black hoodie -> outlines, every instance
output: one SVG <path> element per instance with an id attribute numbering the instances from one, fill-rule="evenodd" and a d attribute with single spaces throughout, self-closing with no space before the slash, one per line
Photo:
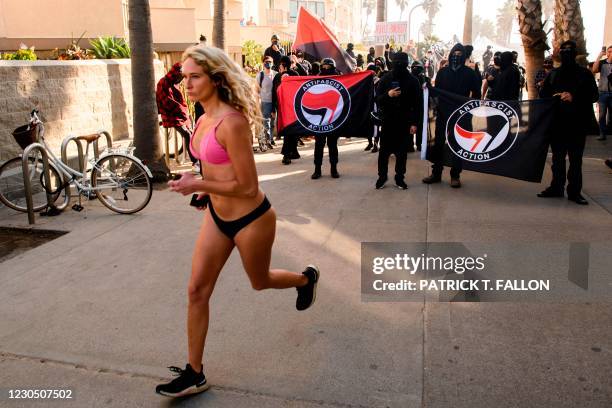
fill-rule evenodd
<path id="1" fill-rule="evenodd" d="M 480 99 L 481 95 L 481 77 L 473 70 L 465 65 L 466 50 L 462 44 L 458 43 L 452 49 L 449 56 L 449 61 L 455 51 L 461 51 L 462 53 L 460 68 L 456 71 L 451 68 L 450 64 L 443 68 L 439 71 L 435 81 L 435 88 L 454 93 L 466 97 L 470 97 L 476 99 Z"/>
<path id="2" fill-rule="evenodd" d="M 492 82 L 495 90 L 495 99 L 503 101 L 518 100 L 520 93 L 520 79 L 521 75 L 517 67 L 513 62 L 513 56 L 511 52 L 505 52 L 501 54 L 500 72 Z"/>

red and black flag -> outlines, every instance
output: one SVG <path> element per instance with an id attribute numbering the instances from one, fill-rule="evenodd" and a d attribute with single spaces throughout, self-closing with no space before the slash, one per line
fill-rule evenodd
<path id="1" fill-rule="evenodd" d="M 336 76 L 287 76 L 283 77 L 277 96 L 279 105 L 278 122 L 278 133 L 284 135 L 307 136 L 319 134 L 325 135 L 367 137 L 371 132 L 370 113 L 373 107 L 374 91 L 372 70 L 358 73 Z"/>
<path id="2" fill-rule="evenodd" d="M 434 161 L 442 155 L 444 164 L 449 167 L 460 164 L 463 169 L 507 177 L 532 182 L 541 182 L 550 142 L 550 126 L 552 122 L 556 102 L 553 98 L 524 101 L 507 101 L 473 100 L 434 88 L 429 90 L 429 98 L 425 95 L 429 110 L 429 126 L 425 125 L 428 141 L 423 143 L 422 157 Z"/>
<path id="3" fill-rule="evenodd" d="M 336 63 L 336 68 L 342 73 L 349 73 L 354 71 L 356 66 L 356 62 L 342 47 L 330 28 L 319 18 L 313 15 L 305 8 L 301 7 L 298 16 L 296 38 L 292 46 L 293 50 L 301 50 L 318 60 L 325 58 L 333 58 Z"/>

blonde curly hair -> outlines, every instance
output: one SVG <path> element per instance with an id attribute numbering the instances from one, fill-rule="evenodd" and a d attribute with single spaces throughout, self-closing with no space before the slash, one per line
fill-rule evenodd
<path id="1" fill-rule="evenodd" d="M 201 45 L 190 46 L 183 54 L 182 59 L 183 63 L 187 58 L 192 58 L 196 64 L 202 67 L 205 74 L 218 81 L 219 81 L 218 95 L 223 102 L 227 103 L 244 115 L 248 122 L 254 135 L 260 135 L 263 131 L 262 117 L 259 96 L 255 89 L 255 82 L 237 63 L 230 59 L 226 53 L 219 48 Z"/>

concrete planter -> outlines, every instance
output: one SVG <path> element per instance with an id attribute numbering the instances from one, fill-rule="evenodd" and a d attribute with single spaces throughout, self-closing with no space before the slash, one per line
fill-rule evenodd
<path id="1" fill-rule="evenodd" d="M 62 139 L 70 134 L 87 134 L 103 129 L 108 130 L 117 139 L 132 137 L 131 59 L 119 60 L 51 61 L 0 61 L 0 161 L 6 160 L 22 151 L 10 135 L 13 129 L 27 122 L 31 109 L 39 108 L 46 127 L 46 139 L 54 149 L 58 150 Z M 159 61 L 155 61 L 156 79 L 161 78 L 164 74 L 163 64 Z"/>

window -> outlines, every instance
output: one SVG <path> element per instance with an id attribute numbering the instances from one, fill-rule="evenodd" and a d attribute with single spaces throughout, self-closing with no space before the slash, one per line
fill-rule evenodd
<path id="1" fill-rule="evenodd" d="M 303 6 L 313 14 L 317 15 L 318 17 L 325 18 L 325 1 L 316 1 L 294 0 L 290 0 L 289 5 L 289 14 L 290 22 L 295 22 L 297 18 L 299 11 L 300 6 Z"/>

